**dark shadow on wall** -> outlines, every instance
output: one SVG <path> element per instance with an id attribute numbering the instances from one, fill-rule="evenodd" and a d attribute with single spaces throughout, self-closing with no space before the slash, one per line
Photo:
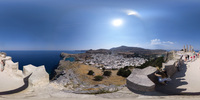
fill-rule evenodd
<path id="1" fill-rule="evenodd" d="M 16 89 L 2 92 L 0 92 L 0 95 L 7 95 L 16 93 L 20 92 L 24 90 L 28 87 L 29 82 L 28 81 L 29 77 L 33 74 L 30 74 L 30 75 L 26 77 L 23 79 L 24 83 L 24 85 Z"/>
<path id="2" fill-rule="evenodd" d="M 188 90 L 185 88 L 178 88 L 179 86 L 186 85 L 188 84 L 183 77 L 185 77 L 185 74 L 187 70 L 187 68 L 186 64 L 184 64 L 180 67 L 180 71 L 176 71 L 176 72 L 171 78 L 172 80 L 168 83 L 167 84 L 167 85 L 160 84 L 156 84 L 155 89 L 156 91 L 170 95 L 178 95 L 182 93 L 182 92 Z"/>

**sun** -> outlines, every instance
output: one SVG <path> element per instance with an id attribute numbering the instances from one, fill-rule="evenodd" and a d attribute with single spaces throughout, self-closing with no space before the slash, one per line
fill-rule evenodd
<path id="1" fill-rule="evenodd" d="M 112 25 L 117 26 L 121 26 L 123 23 L 122 19 L 116 19 L 112 21 Z"/>

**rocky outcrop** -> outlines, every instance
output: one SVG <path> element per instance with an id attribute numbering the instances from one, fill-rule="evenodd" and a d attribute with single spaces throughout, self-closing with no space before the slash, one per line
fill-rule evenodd
<path id="1" fill-rule="evenodd" d="M 101 84 L 95 85 L 89 84 L 88 82 L 82 81 L 81 82 L 80 75 L 76 73 L 77 70 L 75 69 L 79 67 L 78 62 L 73 62 L 61 60 L 58 67 L 55 71 L 56 72 L 56 76 L 53 78 L 52 82 L 60 85 L 64 87 L 64 91 L 69 92 L 71 92 L 79 94 L 94 94 L 115 92 L 121 89 L 122 89 L 123 86 L 109 85 L 105 85 Z"/>
<path id="2" fill-rule="evenodd" d="M 29 86 L 40 86 L 47 85 L 49 82 L 49 76 L 45 69 L 45 67 L 43 66 L 36 67 L 30 64 L 30 65 L 23 66 L 23 72 L 25 76 L 27 76 L 31 74 L 30 78 L 28 79 L 29 83 Z"/>
<path id="3" fill-rule="evenodd" d="M 136 69 L 138 68 L 133 69 L 132 73 L 131 74 L 127 79 L 127 84 L 126 84 L 128 88 L 139 91 L 154 91 L 155 87 L 155 85 L 153 81 L 151 80 L 154 80 L 154 77 L 150 77 L 153 79 L 151 79 L 147 76 L 151 76 L 157 69 L 154 67 L 148 66 L 150 67 L 147 67 L 143 69 Z"/>
<path id="4" fill-rule="evenodd" d="M 72 54 L 64 53 L 64 52 L 60 54 L 62 55 L 60 55 L 63 59 L 64 60 L 67 58 L 71 58 L 71 57 L 75 59 L 75 61 L 85 60 L 90 59 L 91 59 L 91 55 L 87 53 L 76 54 Z"/>
<path id="5" fill-rule="evenodd" d="M 79 94 L 97 94 L 106 93 L 110 93 L 115 92 L 122 89 L 124 86 L 120 86 L 112 85 L 107 86 L 103 84 L 99 84 L 97 85 L 93 85 L 83 88 L 75 89 L 77 90 L 73 92 Z"/>

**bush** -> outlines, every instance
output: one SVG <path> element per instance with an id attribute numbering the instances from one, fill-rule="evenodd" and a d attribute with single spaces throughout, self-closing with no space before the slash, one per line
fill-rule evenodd
<path id="1" fill-rule="evenodd" d="M 135 67 L 133 66 L 126 66 L 125 65 L 124 70 L 133 69 Z"/>
<path id="2" fill-rule="evenodd" d="M 105 71 L 103 75 L 106 76 L 111 76 L 111 73 L 113 72 L 109 71 Z"/>
<path id="3" fill-rule="evenodd" d="M 130 70 L 126 70 L 123 74 L 122 76 L 124 77 L 128 77 L 131 73 L 131 71 Z"/>
<path id="4" fill-rule="evenodd" d="M 124 69 L 125 70 L 129 69 L 129 66 L 125 66 Z"/>
<path id="5" fill-rule="evenodd" d="M 131 73 L 131 71 L 127 68 L 120 68 L 117 73 L 117 75 L 124 77 L 128 77 Z"/>
<path id="6" fill-rule="evenodd" d="M 94 75 L 94 71 L 93 70 L 89 70 L 88 75 Z"/>
<path id="7" fill-rule="evenodd" d="M 94 79 L 96 81 L 102 81 L 103 80 L 103 76 L 97 75 L 99 76 L 95 76 Z"/>
<path id="8" fill-rule="evenodd" d="M 139 66 L 135 68 L 140 68 L 141 69 L 145 68 L 149 66 L 153 66 L 154 67 L 159 66 L 160 69 L 162 66 L 163 61 L 164 63 L 164 57 L 159 57 L 154 59 L 153 59 L 146 62 L 140 66 Z"/>
<path id="9" fill-rule="evenodd" d="M 124 68 L 120 68 L 117 73 L 117 75 L 122 76 L 125 71 Z"/>
<path id="10" fill-rule="evenodd" d="M 103 73 L 105 71 L 105 67 L 103 67 L 102 70 Z"/>

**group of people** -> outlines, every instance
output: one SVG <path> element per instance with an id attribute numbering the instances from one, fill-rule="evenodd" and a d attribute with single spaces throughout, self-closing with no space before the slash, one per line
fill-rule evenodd
<path id="1" fill-rule="evenodd" d="M 197 59 L 198 57 L 199 59 L 199 53 L 193 53 L 193 55 L 187 55 L 189 54 L 185 55 L 185 61 L 193 61 Z"/>
<path id="2" fill-rule="evenodd" d="M 168 82 L 171 81 L 170 77 L 168 75 L 166 70 L 158 70 L 155 74 L 155 76 L 159 77 L 158 78 L 158 82 L 162 84 L 167 85 Z"/>

